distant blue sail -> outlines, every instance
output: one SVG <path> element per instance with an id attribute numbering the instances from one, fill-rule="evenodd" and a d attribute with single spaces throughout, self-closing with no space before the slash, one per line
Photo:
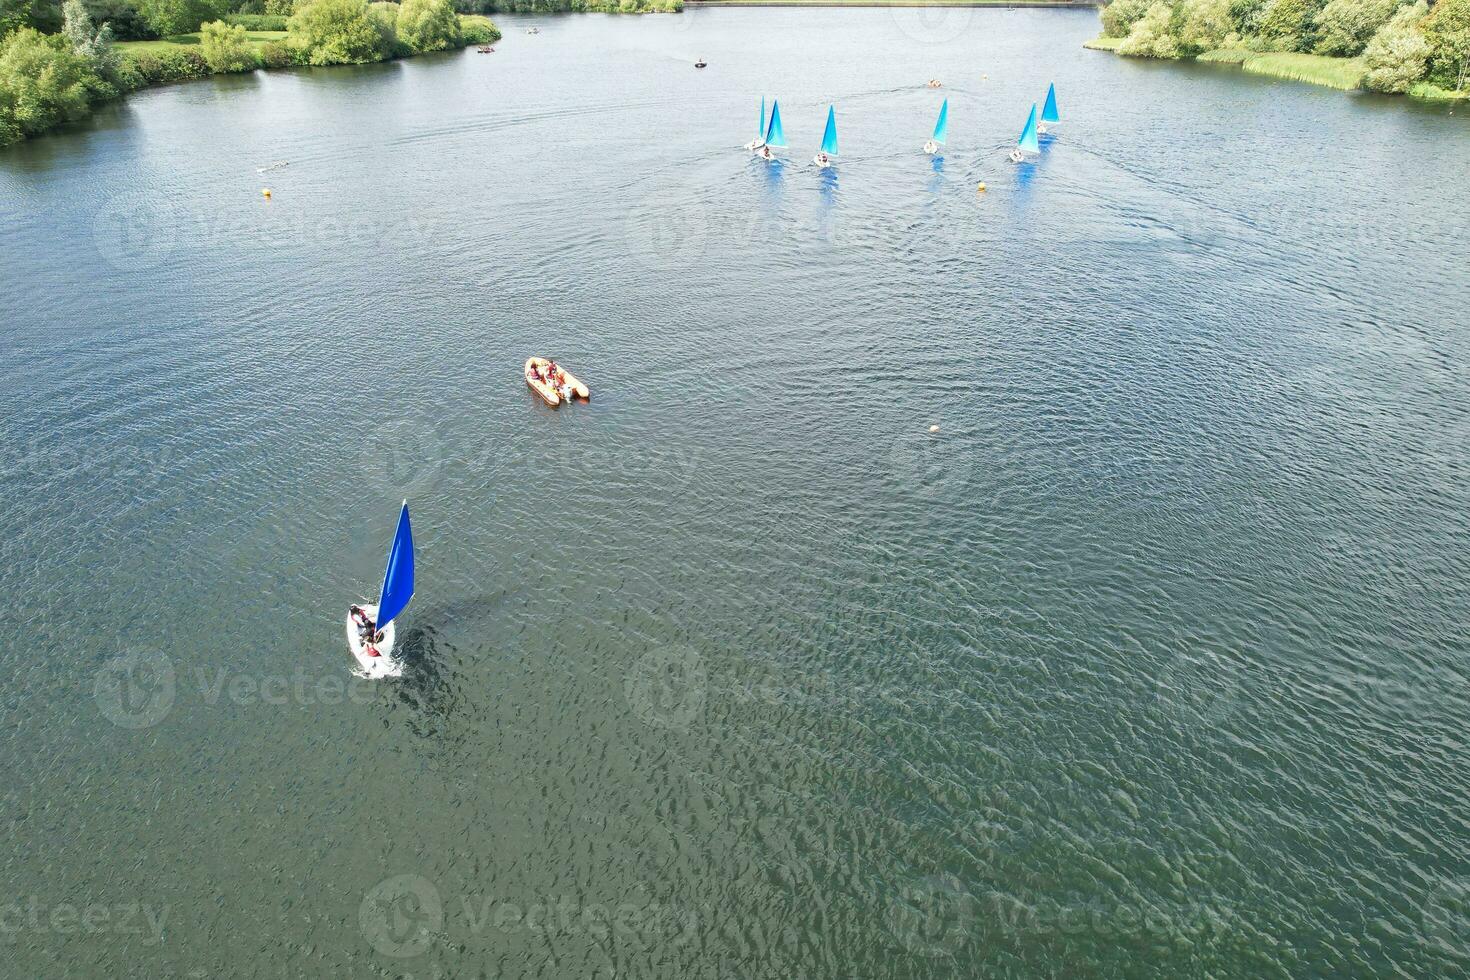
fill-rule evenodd
<path id="1" fill-rule="evenodd" d="M 933 141 L 940 144 L 945 143 L 947 136 L 947 127 L 948 101 L 947 98 L 943 101 L 933 132 Z"/>
<path id="2" fill-rule="evenodd" d="M 1049 86 L 1041 116 L 1041 122 L 1059 122 L 1060 120 L 1056 98 L 1054 83 Z"/>
<path id="3" fill-rule="evenodd" d="M 829 156 L 838 156 L 838 143 L 834 107 L 830 107 L 820 151 Z"/>
<path id="4" fill-rule="evenodd" d="M 766 106 L 765 97 L 762 96 L 759 116 L 756 133 L 757 140 L 763 140 L 766 126 Z"/>
<path id="5" fill-rule="evenodd" d="M 1033 103 L 1027 121 L 1018 141 L 1019 148 L 1024 151 L 1040 153 L 1040 149 L 1037 134 L 1037 114 L 1036 105 Z"/>
<path id="6" fill-rule="evenodd" d="M 770 119 L 765 132 L 764 140 L 767 145 L 779 148 L 784 148 L 786 144 L 779 111 L 779 102 L 773 99 Z"/>
<path id="7" fill-rule="evenodd" d="M 404 501 L 389 556 L 380 598 L 376 624 L 380 630 L 400 614 L 409 603 L 414 593 L 414 554 L 409 512 L 406 501 Z"/>

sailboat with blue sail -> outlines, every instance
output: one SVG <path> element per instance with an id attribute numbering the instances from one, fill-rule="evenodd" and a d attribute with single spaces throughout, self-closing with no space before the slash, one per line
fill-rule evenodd
<path id="1" fill-rule="evenodd" d="M 395 635 L 395 621 L 408 605 L 414 593 L 414 552 L 409 512 L 406 500 L 402 504 L 398 523 L 390 550 L 378 603 L 351 606 L 346 624 L 346 632 L 349 646 L 360 667 L 364 677 L 376 678 L 400 676 L 403 664 L 392 657 Z"/>
<path id="2" fill-rule="evenodd" d="M 1040 153 L 1040 148 L 1037 133 L 1037 106 L 1033 103 L 1026 123 L 1018 140 L 1017 147 L 1012 150 L 1009 156 L 1012 161 L 1019 163 L 1025 160 L 1025 153 Z"/>
<path id="3" fill-rule="evenodd" d="M 820 168 L 830 167 L 833 162 L 831 158 L 838 155 L 838 144 L 835 117 L 835 107 L 829 106 L 829 112 L 820 149 L 814 158 L 814 163 Z"/>
<path id="4" fill-rule="evenodd" d="M 947 137 L 948 107 L 947 97 L 943 102 L 930 140 L 925 143 L 924 148 L 925 152 L 932 155 L 937 154 L 946 141 Z"/>
<path id="5" fill-rule="evenodd" d="M 744 148 L 751 151 L 757 151 L 763 146 L 767 122 L 765 97 L 762 96 L 754 139 L 747 143 Z"/>
<path id="6" fill-rule="evenodd" d="M 1051 83 L 1043 106 L 1038 129 L 1039 133 L 1047 133 L 1047 123 L 1055 123 L 1060 121 L 1054 83 Z"/>
<path id="7" fill-rule="evenodd" d="M 786 148 L 786 142 L 780 116 L 778 100 L 773 99 L 771 113 L 763 137 L 762 144 L 758 151 L 759 155 L 765 160 L 770 161 L 776 159 L 772 148 Z"/>

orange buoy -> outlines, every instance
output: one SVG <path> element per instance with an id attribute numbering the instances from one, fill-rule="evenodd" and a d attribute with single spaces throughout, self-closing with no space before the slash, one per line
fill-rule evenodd
<path id="1" fill-rule="evenodd" d="M 263 188 L 261 192 L 264 198 L 269 199 L 272 197 L 272 191 L 268 188 Z"/>

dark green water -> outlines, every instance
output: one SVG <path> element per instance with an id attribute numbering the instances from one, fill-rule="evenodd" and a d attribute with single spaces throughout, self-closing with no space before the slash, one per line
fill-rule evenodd
<path id="1" fill-rule="evenodd" d="M 510 20 L 496 53 L 206 82 L 142 94 L 83 128 L 0 155 L 0 494 L 0 782 L 6 822 L 0 926 L 7 976 L 1253 977 L 1463 975 L 1470 963 L 1470 771 L 1465 750 L 1470 608 L 1469 115 L 1207 69 L 1133 62 L 1079 48 L 1097 24 L 1086 11 L 729 10 L 673 17 Z M 400 683 L 351 684 L 341 620 L 346 603 L 376 590 L 398 500 L 414 507 L 420 591 L 400 629 L 411 667 Z M 553 412 L 533 401 L 518 375 L 528 352 L 554 352 L 594 387 L 593 402 Z M 1035 164 L 1010 166 L 1003 152 L 1054 78 L 1066 120 Z M 762 91 L 780 98 L 792 149 L 775 169 L 742 154 Z M 834 178 L 810 168 L 828 100 L 836 102 L 843 152 Z M 941 166 L 918 153 L 942 96 L 951 98 L 951 144 Z"/>

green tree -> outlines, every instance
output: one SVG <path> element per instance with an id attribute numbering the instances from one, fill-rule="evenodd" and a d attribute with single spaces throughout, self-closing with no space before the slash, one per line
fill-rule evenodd
<path id="1" fill-rule="evenodd" d="M 1330 0 L 1315 18 L 1316 40 L 1314 50 L 1318 54 L 1343 57 L 1354 57 L 1362 53 L 1368 42 L 1378 30 L 1388 22 L 1400 4 L 1400 0 Z"/>
<path id="2" fill-rule="evenodd" d="M 36 135 L 61 123 L 82 118 L 90 111 L 92 103 L 114 95 L 115 91 L 98 75 L 91 60 L 73 51 L 65 37 L 57 35 L 46 36 L 31 28 L 20 28 L 0 42 L 0 110 L 7 118 L 0 126 L 10 139 Z"/>
<path id="3" fill-rule="evenodd" d="M 31 27 L 43 33 L 53 33 L 61 29 L 62 21 L 60 3 L 56 0 L 0 0 L 0 38 L 21 27 Z"/>
<path id="4" fill-rule="evenodd" d="M 1411 6 L 1401 8 L 1373 37 L 1367 45 L 1364 54 L 1365 75 L 1362 86 L 1373 91 L 1396 93 L 1405 92 L 1424 76 L 1430 53 L 1430 49 L 1420 25 L 1428 12 L 1425 0 L 1421 0 Z"/>
<path id="5" fill-rule="evenodd" d="M 443 50 L 461 43 L 461 26 L 451 0 L 403 0 L 397 19 L 397 36 L 414 51 L 420 52 Z"/>
<path id="6" fill-rule="evenodd" d="M 139 0 L 139 10 L 149 27 L 160 37 L 196 32 L 203 22 L 220 18 L 229 12 L 229 0 Z"/>
<path id="7" fill-rule="evenodd" d="M 90 61 L 97 72 L 105 79 L 116 79 L 120 63 L 120 59 L 113 46 L 113 35 L 110 25 L 104 23 L 101 28 L 94 28 L 87 9 L 81 0 L 65 0 L 63 7 L 63 26 L 62 35 L 71 46 L 74 53 Z"/>
<path id="8" fill-rule="evenodd" d="M 218 73 L 230 73 L 251 70 L 259 65 L 259 60 L 252 48 L 244 27 L 217 20 L 202 24 L 200 42 L 201 54 L 211 71 Z"/>
<path id="9" fill-rule="evenodd" d="M 351 63 L 359 64 L 383 60 L 391 54 L 391 42 L 385 35 L 378 21 L 371 13 L 365 0 L 311 0 L 293 15 L 289 22 L 289 30 L 296 44 L 305 51 L 309 65 L 325 65 Z"/>
<path id="10" fill-rule="evenodd" d="M 150 27 L 133 0 L 85 0 L 87 10 L 94 23 L 106 23 L 111 27 L 117 40 L 144 40 L 156 38 L 157 34 Z"/>
<path id="11" fill-rule="evenodd" d="M 1429 73 L 1437 82 L 1458 91 L 1463 89 L 1470 80 L 1470 0 L 1438 0 L 1424 27 L 1424 35 L 1430 49 Z"/>
<path id="12" fill-rule="evenodd" d="M 1289 51 L 1309 51 L 1313 42 L 1312 33 L 1316 10 L 1310 0 L 1269 0 L 1259 14 L 1257 32 L 1274 50 Z"/>
<path id="13" fill-rule="evenodd" d="M 1122 38 L 1128 36 L 1136 22 L 1141 19 L 1155 0 L 1114 0 L 1100 11 L 1104 36 Z"/>
<path id="14" fill-rule="evenodd" d="M 1233 32 L 1230 0 L 1183 0 L 1181 7 L 1181 18 L 1178 34 L 1179 52 L 1186 56 L 1193 56 L 1222 46 Z"/>
<path id="15" fill-rule="evenodd" d="M 1128 36 L 1117 49 L 1120 54 L 1143 57 L 1174 58 L 1179 56 L 1178 44 L 1172 29 L 1176 11 L 1169 4 L 1156 1 L 1134 25 Z"/>

